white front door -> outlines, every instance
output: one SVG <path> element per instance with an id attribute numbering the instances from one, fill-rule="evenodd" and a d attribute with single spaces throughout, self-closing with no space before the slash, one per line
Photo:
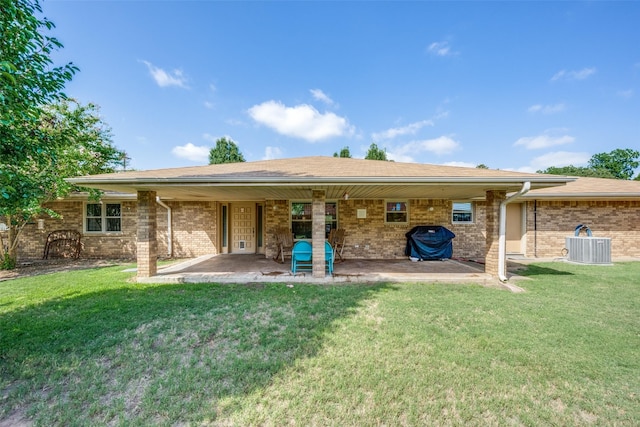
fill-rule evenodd
<path id="1" fill-rule="evenodd" d="M 255 203 L 231 203 L 231 222 L 230 226 L 231 234 L 231 253 L 238 254 L 252 254 L 256 253 L 255 236 L 256 223 L 255 214 Z"/>

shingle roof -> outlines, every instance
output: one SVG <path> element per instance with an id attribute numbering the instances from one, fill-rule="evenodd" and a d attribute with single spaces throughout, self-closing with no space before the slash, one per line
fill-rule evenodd
<path id="1" fill-rule="evenodd" d="M 544 188 L 531 191 L 524 196 L 525 198 L 550 199 L 589 199 L 593 200 L 600 199 L 640 199 L 640 181 L 635 181 L 612 179 L 583 177 L 579 177 L 574 181 L 568 183 L 564 186 L 549 188 Z"/>
<path id="2" fill-rule="evenodd" d="M 540 180 L 551 180 L 551 177 L 565 181 L 562 177 L 509 171 L 426 164 L 393 162 L 347 158 L 339 158 L 320 156 L 292 158 L 188 167 L 124 172 L 83 177 L 74 179 L 74 181 L 83 181 L 99 179 L 132 180 L 156 179 L 167 180 L 174 179 L 178 180 L 194 178 L 224 179 L 241 178 L 251 178 L 258 180 L 271 177 L 294 178 L 396 178 L 400 179 L 421 177 L 482 179 L 487 178 L 508 178 Z"/>
<path id="3" fill-rule="evenodd" d="M 437 198 L 458 199 L 483 198 L 487 190 L 515 191 L 521 188 L 523 182 L 530 181 L 533 189 L 561 185 L 574 179 L 566 177 L 495 170 L 411 163 L 407 163 L 315 156 L 261 161 L 129 172 L 98 175 L 70 179 L 69 181 L 82 186 L 111 191 L 132 192 L 143 190 L 154 190 L 162 197 L 187 200 L 199 199 L 232 200 L 301 199 L 309 198 L 311 189 L 325 190 L 327 199 L 343 197 L 347 193 L 353 198 L 367 199 L 396 197 L 409 198 Z"/>

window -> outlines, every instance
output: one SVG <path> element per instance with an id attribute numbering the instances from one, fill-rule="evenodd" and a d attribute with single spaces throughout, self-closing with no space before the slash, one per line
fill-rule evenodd
<path id="1" fill-rule="evenodd" d="M 291 228 L 295 239 L 312 239 L 312 203 L 308 202 L 291 202 Z M 327 238 L 331 229 L 337 228 L 337 204 L 334 202 L 327 202 L 325 205 L 325 233 Z"/>
<path id="2" fill-rule="evenodd" d="M 452 223 L 473 223 L 473 202 L 453 202 L 452 219 Z"/>
<path id="3" fill-rule="evenodd" d="M 121 203 L 87 203 L 86 207 L 85 226 L 85 231 L 98 233 L 101 232 L 120 232 L 122 219 L 121 216 Z"/>
<path id="4" fill-rule="evenodd" d="M 385 201 L 385 223 L 408 223 L 408 201 Z"/>

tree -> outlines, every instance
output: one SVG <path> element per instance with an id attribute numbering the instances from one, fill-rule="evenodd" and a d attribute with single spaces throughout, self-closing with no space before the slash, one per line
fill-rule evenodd
<path id="1" fill-rule="evenodd" d="M 544 170 L 538 170 L 537 173 L 560 175 L 574 176 L 587 177 L 610 178 L 615 178 L 611 172 L 606 169 L 594 169 L 587 167 L 578 167 L 571 165 L 567 166 L 561 167 L 556 167 L 552 166 Z"/>
<path id="2" fill-rule="evenodd" d="M 589 162 L 589 167 L 597 170 L 601 169 L 608 170 L 615 178 L 628 180 L 632 178 L 635 170 L 640 166 L 640 162 L 638 160 L 640 157 L 640 151 L 629 149 L 616 149 L 608 153 L 600 153 L 593 155 Z"/>
<path id="3" fill-rule="evenodd" d="M 17 249 L 20 235 L 24 227 L 35 215 L 46 214 L 57 218 L 57 213 L 50 209 L 44 207 L 47 202 L 66 196 L 72 191 L 79 189 L 68 183 L 64 178 L 93 174 L 114 172 L 126 154 L 112 146 L 110 128 L 100 120 L 97 107 L 92 104 L 82 106 L 69 99 L 42 108 L 37 121 L 32 123 L 31 139 L 24 142 L 36 146 L 38 142 L 44 142 L 55 148 L 47 150 L 49 155 L 46 161 L 38 157 L 30 157 L 14 164 L 2 164 L 3 172 L 0 176 L 0 183 L 2 203 L 0 207 L 0 217 L 4 217 L 9 228 L 6 244 L 8 250 L 4 249 L 5 244 L 0 235 L 0 255 L 3 269 L 15 267 Z"/>
<path id="4" fill-rule="evenodd" d="M 228 163 L 245 162 L 244 157 L 236 144 L 233 140 L 223 137 L 216 140 L 216 146 L 209 151 L 209 164 L 219 164 Z"/>
<path id="5" fill-rule="evenodd" d="M 5 243 L 0 241 L 0 264 L 10 267 L 15 264 L 15 251 L 20 230 L 26 219 L 36 213 L 42 199 L 38 196 L 47 191 L 45 187 L 49 180 L 42 172 L 51 170 L 49 165 L 62 153 L 67 142 L 47 134 L 42 118 L 48 105 L 64 99 L 63 88 L 78 70 L 72 63 L 54 67 L 51 55 L 63 46 L 58 40 L 43 33 L 54 28 L 54 24 L 45 18 L 40 19 L 35 15 L 43 13 L 38 0 L 0 0 L 0 201 L 0 217 L 4 217 L 8 230 L 8 251 L 5 251 Z"/>
<path id="6" fill-rule="evenodd" d="M 348 146 L 346 146 L 342 148 L 339 153 L 337 152 L 336 151 L 333 155 L 333 157 L 347 158 L 351 158 L 352 157 Z"/>
<path id="7" fill-rule="evenodd" d="M 78 70 L 72 63 L 53 68 L 52 53 L 63 46 L 57 39 L 40 33 L 54 28 L 54 24 L 45 18 L 39 20 L 34 14 L 42 12 L 38 0 L 0 0 L 0 74 L 2 84 L 0 88 L 0 161 L 12 164 L 30 157 L 46 157 L 56 149 L 40 140 L 28 137 L 33 129 L 33 124 L 37 122 L 43 106 L 64 98 L 63 88 Z"/>
<path id="8" fill-rule="evenodd" d="M 640 166 L 640 152 L 630 149 L 616 149 L 608 153 L 599 153 L 592 156 L 588 163 L 588 167 L 578 167 L 571 165 L 563 167 L 550 167 L 537 173 L 592 177 L 623 179 L 627 180 L 632 179 L 635 169 Z"/>
<path id="9" fill-rule="evenodd" d="M 482 163 L 476 166 L 476 168 L 481 169 L 488 169 L 490 168 L 486 165 Z"/>
<path id="10" fill-rule="evenodd" d="M 381 160 L 388 161 L 386 150 L 378 148 L 377 144 L 373 143 L 372 143 L 369 148 L 365 157 L 365 159 L 372 160 Z"/>

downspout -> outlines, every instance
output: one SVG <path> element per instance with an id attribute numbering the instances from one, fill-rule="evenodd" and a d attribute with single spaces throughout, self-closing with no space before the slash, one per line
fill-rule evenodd
<path id="1" fill-rule="evenodd" d="M 506 206 L 519 197 L 527 193 L 531 187 L 530 180 L 523 183 L 521 190 L 507 198 L 500 203 L 499 224 L 499 233 L 498 276 L 500 281 L 505 282 L 508 280 L 506 276 Z"/>
<path id="2" fill-rule="evenodd" d="M 537 258 L 537 200 L 534 200 L 534 257 Z"/>
<path id="3" fill-rule="evenodd" d="M 172 211 L 170 207 L 163 202 L 159 196 L 156 197 L 156 203 L 167 210 L 167 254 L 170 259 L 172 256 Z"/>

